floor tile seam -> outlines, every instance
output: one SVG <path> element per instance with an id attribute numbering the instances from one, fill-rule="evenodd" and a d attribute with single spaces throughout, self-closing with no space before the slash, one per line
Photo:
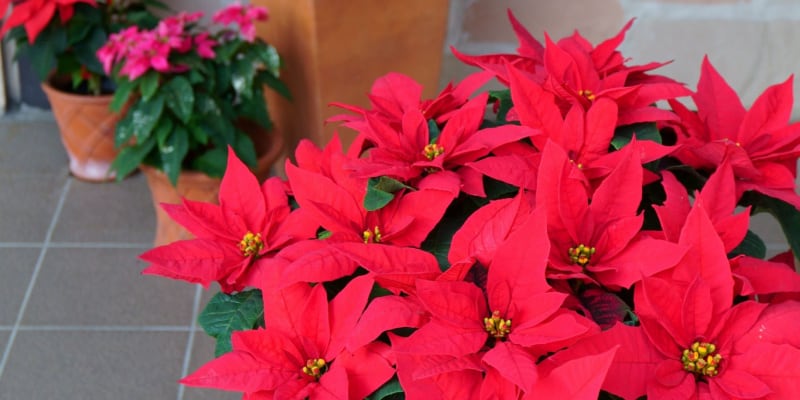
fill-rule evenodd
<path id="1" fill-rule="evenodd" d="M 49 242 L 49 248 L 103 248 L 136 249 L 148 249 L 152 247 L 152 244 L 144 243 L 126 243 L 104 242 Z M 0 242 L 0 248 L 39 248 L 44 246 L 44 243 L 36 242 Z"/>
<path id="2" fill-rule="evenodd" d="M 194 344 L 195 333 L 197 332 L 197 322 L 203 290 L 202 285 L 196 285 L 195 298 L 194 296 L 193 304 L 192 317 L 190 323 L 190 330 L 188 335 L 186 347 L 180 376 L 183 377 L 188 375 L 191 361 L 191 357 Z M 183 400 L 185 391 L 185 386 L 181 384 L 178 384 L 176 400 Z"/>
<path id="3" fill-rule="evenodd" d="M 45 238 L 41 248 L 29 282 L 18 311 L 16 320 L 8 338 L 7 342 L 0 361 L 0 380 L 1 380 L 13 345 L 27 306 L 47 252 L 49 243 L 51 239 L 64 205 L 68 193 L 71 186 L 72 180 L 68 177 L 62 187 L 56 206 L 56 207 L 45 235 Z"/>
<path id="4" fill-rule="evenodd" d="M 203 330 L 188 326 L 178 325 L 20 325 L 17 329 L 18 332 L 38 332 L 53 331 L 102 332 L 188 332 L 194 329 L 197 333 Z M 0 325 L 0 332 L 7 332 L 15 328 L 11 325 Z"/>

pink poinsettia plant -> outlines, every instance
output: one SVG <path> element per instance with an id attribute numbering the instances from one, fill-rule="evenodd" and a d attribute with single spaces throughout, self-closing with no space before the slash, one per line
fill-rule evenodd
<path id="1" fill-rule="evenodd" d="M 253 140 L 241 126 L 249 123 L 268 130 L 273 126 L 267 110 L 264 92 L 266 86 L 289 98 L 288 90 L 279 79 L 281 61 L 276 49 L 262 39 L 254 37 L 256 24 L 268 21 L 268 10 L 263 7 L 234 3 L 213 14 L 209 27 L 202 24 L 203 12 L 182 12 L 163 18 L 151 30 L 132 26 L 112 35 L 96 53 L 106 73 L 112 76 L 117 86 L 111 108 L 124 114 L 116 127 L 115 144 L 121 149 L 112 166 L 120 179 L 134 170 L 141 164 L 151 165 L 164 172 L 174 186 L 182 169 L 199 171 L 213 177 L 219 177 L 225 169 L 228 146 L 232 147 L 239 158 L 254 168 L 257 156 Z"/>
<path id="2" fill-rule="evenodd" d="M 789 399 L 800 393 L 800 276 L 794 266 L 800 251 L 800 200 L 794 186 L 800 143 L 800 125 L 790 123 L 792 80 L 768 88 L 748 110 L 706 58 L 695 90 L 653 71 L 663 64 L 630 65 L 617 49 L 630 23 L 616 36 L 593 47 L 577 33 L 559 41 L 538 42 L 511 16 L 520 44 L 519 53 L 457 57 L 482 70 L 446 88 L 434 99 L 422 99 L 419 84 L 395 72 L 376 80 L 368 108 L 339 104 L 347 112 L 333 119 L 359 133 L 347 151 L 336 136 L 321 149 L 305 140 L 286 164 L 287 180 L 274 177 L 261 184 L 231 152 L 217 205 L 188 201 L 163 207 L 197 237 L 146 251 L 140 257 L 150 265 L 143 272 L 220 288 L 200 316 L 199 323 L 217 342 L 217 358 L 180 380 L 187 385 L 242 392 L 244 399 L 724 399 Z M 772 213 L 785 231 L 787 250 L 769 259 L 764 241 L 749 228 L 751 214 Z M 486 93 L 475 92 L 494 77 L 506 88 Z"/>
<path id="3" fill-rule="evenodd" d="M 113 92 L 114 88 L 95 53 L 111 35 L 129 27 L 152 28 L 159 20 L 152 12 L 153 8 L 168 9 L 166 5 L 156 0 L 0 0 L 0 16 L 3 20 L 0 29 L 0 37 L 5 36 L 15 44 L 15 57 L 27 57 L 31 67 L 41 81 L 46 81 L 60 90 L 81 94 L 101 95 Z"/>

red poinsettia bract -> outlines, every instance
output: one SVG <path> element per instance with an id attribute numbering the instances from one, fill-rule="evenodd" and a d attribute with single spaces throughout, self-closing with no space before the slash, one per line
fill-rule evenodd
<path id="1" fill-rule="evenodd" d="M 391 125 L 396 129 L 401 129 L 400 124 L 405 113 L 411 110 L 420 110 L 425 120 L 433 120 L 439 124 L 444 124 L 452 115 L 456 111 L 470 100 L 471 95 L 491 78 L 491 74 L 480 72 L 469 75 L 456 85 L 449 83 L 435 99 L 422 100 L 422 86 L 411 77 L 397 72 L 391 72 L 377 79 L 372 86 L 368 95 L 372 108 L 366 109 L 356 106 L 339 103 L 330 104 L 355 113 L 354 115 L 342 114 L 330 118 L 325 122 L 343 122 L 343 125 L 359 132 L 367 129 L 366 116 L 368 115 L 384 121 Z"/>
<path id="2" fill-rule="evenodd" d="M 619 161 L 619 153 L 609 151 L 616 127 L 619 123 L 617 114 L 619 105 L 609 99 L 596 99 L 590 106 L 572 105 L 563 116 L 553 94 L 545 90 L 519 70 L 509 67 L 511 95 L 514 103 L 513 110 L 521 125 L 541 130 L 543 134 L 530 137 L 536 149 L 542 150 L 548 140 L 558 143 L 568 154 L 569 159 L 582 170 L 588 179 L 598 179 L 607 175 Z M 671 153 L 674 149 L 648 140 L 641 140 L 637 153 L 642 164 L 659 159 Z"/>
<path id="3" fill-rule="evenodd" d="M 548 142 L 543 153 L 536 194 L 536 206 L 545 207 L 548 213 L 548 232 L 551 242 L 549 278 L 556 279 L 576 278 L 600 284 L 614 290 L 628 288 L 643 277 L 652 275 L 675 265 L 685 252 L 679 245 L 642 234 L 643 215 L 637 213 L 642 194 L 641 181 L 642 169 L 635 154 L 638 142 L 633 142 L 620 151 L 622 159 L 617 166 L 600 184 L 590 198 L 579 170 L 568 158 L 564 150 L 552 142 Z"/>
<path id="4" fill-rule="evenodd" d="M 693 242 L 687 255 L 671 274 L 671 278 L 654 277 L 646 278 L 636 288 L 634 301 L 641 326 L 633 327 L 620 324 L 569 349 L 584 355 L 619 346 L 603 388 L 626 399 L 634 399 L 646 394 L 648 398 L 753 399 L 781 399 L 794 397 L 800 387 L 800 364 L 796 363 L 800 355 L 800 341 L 792 328 L 800 315 L 800 303 L 792 301 L 771 305 L 747 301 L 733 305 L 733 281 L 723 245 L 703 207 L 694 206 L 681 235 L 681 243 Z"/>
<path id="5" fill-rule="evenodd" d="M 372 342 L 352 351 L 345 350 L 345 343 L 367 302 L 373 283 L 369 277 L 353 278 L 329 304 L 323 285 L 310 286 L 304 283 L 294 284 L 264 297 L 264 309 L 269 311 L 265 329 L 234 332 L 232 340 L 233 351 L 206 364 L 190 375 L 180 380 L 182 384 L 245 392 L 245 399 L 363 399 L 391 378 L 395 373 L 389 346 L 379 342 Z"/>
<path id="6" fill-rule="evenodd" d="M 454 398 L 448 390 L 485 375 L 479 392 L 521 393 L 530 390 L 537 382 L 536 359 L 596 331 L 597 325 L 575 313 L 561 307 L 567 295 L 552 291 L 545 279 L 545 269 L 549 245 L 546 237 L 544 213 L 533 213 L 498 249 L 492 262 L 488 267 L 488 276 L 484 286 L 464 281 L 417 281 L 416 295 L 431 317 L 431 321 L 422 326 L 400 345 L 393 345 L 396 352 L 410 355 L 407 368 L 412 368 L 411 382 L 404 382 L 409 376 L 400 375 L 402 385 L 415 386 L 414 380 L 427 380 L 444 391 L 445 398 Z M 468 398 L 478 398 L 476 392 Z"/>
<path id="7" fill-rule="evenodd" d="M 621 44 L 633 21 L 629 21 L 617 35 L 601 43 L 595 47 L 577 32 L 554 43 L 545 32 L 545 46 L 536 40 L 513 16 L 509 10 L 509 18 L 520 42 L 519 55 L 493 55 L 474 57 L 466 56 L 454 51 L 455 55 L 466 63 L 494 73 L 502 83 L 510 85 L 510 70 L 515 69 L 528 76 L 544 91 L 553 96 L 553 103 L 564 115 L 575 105 L 587 110 L 596 100 L 605 99 L 616 104 L 614 119 L 618 125 L 678 119 L 670 112 L 653 106 L 656 101 L 689 95 L 690 91 L 681 84 L 665 76 L 651 76 L 645 72 L 661 67 L 664 63 L 651 63 L 639 66 L 628 66 L 624 64 L 625 59 L 616 48 Z"/>
<path id="8" fill-rule="evenodd" d="M 735 188 L 734 173 L 727 157 L 709 178 L 702 189 L 695 197 L 698 204 L 702 204 L 724 244 L 725 250 L 729 253 L 741 243 L 747 233 L 749 222 L 750 207 L 745 208 L 743 212 L 734 214 L 738 200 Z M 662 171 L 663 179 L 662 183 L 667 197 L 663 205 L 653 207 L 659 219 L 665 237 L 670 241 L 677 242 L 691 208 L 688 193 L 684 186 L 668 171 Z"/>
<path id="9" fill-rule="evenodd" d="M 161 204 L 170 217 L 195 235 L 195 239 L 178 241 L 152 249 L 139 256 L 151 264 L 142 272 L 201 284 L 206 287 L 212 282 L 217 281 L 224 292 L 228 293 L 248 287 L 271 287 L 278 284 L 277 277 L 280 267 L 288 263 L 277 254 L 289 245 L 314 236 L 317 226 L 305 217 L 303 210 L 291 211 L 283 185 L 278 178 L 270 178 L 261 187 L 254 175 L 236 156 L 233 150 L 229 148 L 227 168 L 220 186 L 219 205 L 192 201 L 184 199 L 182 205 Z"/>
<path id="10" fill-rule="evenodd" d="M 328 237 L 323 240 L 306 241 L 293 248 L 293 262 L 285 268 L 281 280 L 285 284 L 301 281 L 306 282 L 317 282 L 328 281 L 352 274 L 358 265 L 375 274 L 426 274 L 430 275 L 439 273 L 439 267 L 433 255 L 418 248 L 427 235 L 439 221 L 453 198 L 452 192 L 432 188 L 423 188 L 419 190 L 398 193 L 386 206 L 374 211 L 365 210 L 364 203 L 368 180 L 354 176 L 344 167 L 351 159 L 335 149 L 340 149 L 339 141 L 334 141 L 323 151 L 319 151 L 309 142 L 300 143 L 297 152 L 298 167 L 287 162 L 286 171 L 292 186 L 292 191 L 298 204 L 328 232 Z"/>
<path id="11" fill-rule="evenodd" d="M 20 2 L 9 0 L 0 0 L 0 16 L 5 16 L 9 5 L 13 2 L 13 7 L 10 15 L 6 18 L 0 31 L 0 36 L 4 35 L 10 30 L 20 25 L 24 26 L 30 44 L 34 43 L 37 37 L 50 21 L 54 14 L 58 12 L 61 23 L 65 23 L 71 19 L 74 14 L 74 6 L 78 3 L 85 3 L 93 6 L 97 5 L 95 0 L 29 0 Z"/>
<path id="12" fill-rule="evenodd" d="M 680 149 L 674 154 L 684 163 L 698 169 L 715 169 L 726 155 L 730 157 L 736 180 L 737 199 L 744 191 L 752 190 L 782 200 L 800 209 L 800 197 L 795 193 L 796 161 L 800 151 L 800 123 L 789 124 L 793 105 L 792 78 L 782 83 L 770 87 L 759 96 L 749 110 L 745 109 L 736 93 L 716 70 L 706 56 L 703 62 L 696 93 L 692 97 L 697 108 L 696 113 L 676 101 L 668 102 L 681 118 L 678 128 Z"/>
<path id="13" fill-rule="evenodd" d="M 479 174 L 465 165 L 489 154 L 494 148 L 529 137 L 538 133 L 535 129 L 514 125 L 505 125 L 488 128 L 481 128 L 488 98 L 487 92 L 472 99 L 453 113 L 437 136 L 433 134 L 426 118 L 420 110 L 409 110 L 402 115 L 400 121 L 386 120 L 366 114 L 367 125 L 360 133 L 373 147 L 369 148 L 365 158 L 353 160 L 349 166 L 357 176 L 366 177 L 388 176 L 417 187 L 420 180 L 429 175 L 440 175 L 441 185 L 449 178 L 453 192 L 463 191 L 469 194 L 485 196 Z"/>

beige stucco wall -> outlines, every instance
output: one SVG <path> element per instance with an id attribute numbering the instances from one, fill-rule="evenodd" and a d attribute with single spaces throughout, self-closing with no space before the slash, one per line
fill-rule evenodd
<path id="1" fill-rule="evenodd" d="M 595 44 L 615 34 L 631 17 L 636 20 L 620 50 L 636 64 L 674 60 L 671 64 L 657 71 L 695 87 L 702 59 L 705 53 L 748 105 L 769 85 L 781 82 L 800 69 L 800 0 L 450 0 L 450 15 L 447 40 L 445 45 L 441 84 L 459 79 L 475 69 L 463 65 L 450 55 L 449 46 L 470 54 L 479 54 L 515 51 L 517 43 L 507 19 L 506 10 L 510 8 L 534 36 L 541 40 L 545 30 L 555 39 L 571 34 L 575 28 Z M 166 0 L 174 9 L 213 11 L 236 0 Z M 795 107 L 795 117 L 800 117 L 800 105 Z"/>
<path id="2" fill-rule="evenodd" d="M 472 54 L 512 52 L 516 49 L 516 39 L 507 20 L 506 9 L 510 9 L 537 39 L 542 40 L 545 29 L 553 38 L 560 38 L 577 29 L 594 44 L 613 35 L 632 17 L 636 20 L 620 50 L 635 64 L 674 60 L 671 64 L 657 71 L 688 84 L 695 89 L 702 59 L 705 53 L 748 105 L 769 85 L 781 82 L 800 69 L 800 1 L 796 0 L 451 0 L 451 18 L 447 42 L 460 50 Z M 445 65 L 442 76 L 443 81 L 458 79 L 473 69 L 462 66 L 445 49 Z M 800 118 L 800 106 L 796 105 L 794 116 Z M 796 97 L 800 92 L 795 84 Z"/>

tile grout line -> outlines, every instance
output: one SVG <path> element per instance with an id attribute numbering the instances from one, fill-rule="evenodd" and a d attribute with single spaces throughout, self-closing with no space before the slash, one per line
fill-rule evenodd
<path id="1" fill-rule="evenodd" d="M 139 326 L 135 325 L 20 325 L 17 331 L 32 332 L 54 331 L 69 332 L 188 332 L 193 328 L 183 325 L 143 325 Z M 0 332 L 9 332 L 13 330 L 15 326 L 9 325 L 0 325 Z M 202 329 L 195 327 L 195 332 L 202 332 Z"/>
<path id="2" fill-rule="evenodd" d="M 189 328 L 190 329 L 187 341 L 186 350 L 184 356 L 180 378 L 187 376 L 189 372 L 189 367 L 191 360 L 191 355 L 193 347 L 195 334 L 197 329 L 197 321 L 199 314 L 199 309 L 203 290 L 202 286 L 198 284 L 196 288 L 195 296 L 193 304 L 192 319 Z M 183 400 L 185 390 L 185 386 L 179 383 L 176 400 Z"/>
<path id="3" fill-rule="evenodd" d="M 112 325 L 104 326 L 61 325 L 60 325 L 22 325 L 18 327 L 18 331 L 45 331 L 68 332 L 188 332 L 191 327 L 183 326 L 161 325 L 139 326 Z"/>
<path id="4" fill-rule="evenodd" d="M 62 188 L 57 204 L 43 243 L 30 280 L 20 306 L 16 320 L 10 334 L 0 361 L 0 379 L 1 379 L 17 334 L 26 308 L 43 263 L 49 244 L 62 210 L 71 185 L 72 180 L 68 177 Z"/>
<path id="5" fill-rule="evenodd" d="M 48 246 L 50 248 L 109 248 L 118 249 L 122 248 L 129 249 L 148 249 L 153 247 L 153 244 L 141 243 L 126 243 L 104 242 L 50 242 Z M 40 242 L 0 242 L 0 248 L 41 248 L 44 244 Z"/>

